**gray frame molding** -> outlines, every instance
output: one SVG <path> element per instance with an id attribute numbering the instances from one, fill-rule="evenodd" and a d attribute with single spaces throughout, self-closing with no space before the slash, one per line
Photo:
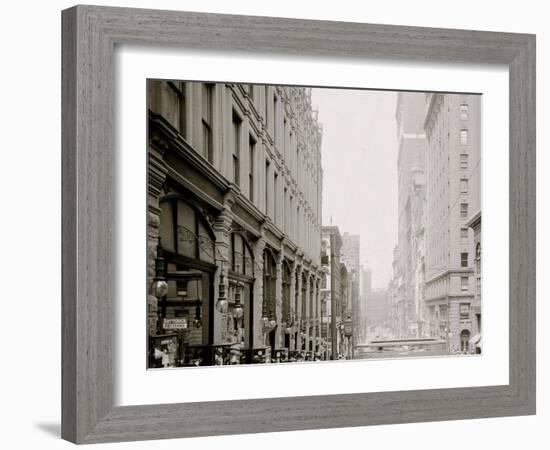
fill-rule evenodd
<path id="1" fill-rule="evenodd" d="M 89 6 L 76 6 L 62 12 L 62 233 L 62 438 L 78 443 L 86 443 L 357 426 L 367 425 L 535 414 L 535 35 L 257 17 Z M 510 385 L 497 386 L 229 401 L 114 407 L 112 357 L 115 264 L 113 260 L 113 165 L 115 158 L 113 140 L 113 56 L 115 44 L 122 43 L 240 51 L 257 51 L 275 55 L 317 55 L 329 57 L 364 58 L 368 57 L 440 62 L 458 62 L 508 65 L 510 81 Z"/>

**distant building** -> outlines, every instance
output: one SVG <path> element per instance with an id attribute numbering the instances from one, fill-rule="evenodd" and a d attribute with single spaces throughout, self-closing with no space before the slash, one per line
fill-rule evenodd
<path id="1" fill-rule="evenodd" d="M 422 290 L 420 284 L 423 280 L 422 268 L 423 248 L 423 222 L 425 195 L 425 172 L 426 138 L 424 130 L 425 103 L 424 94 L 418 93 L 400 92 L 397 99 L 396 116 L 398 143 L 398 159 L 397 163 L 398 179 L 398 242 L 394 257 L 394 290 L 393 297 L 396 320 L 396 336 L 402 338 L 419 336 L 422 331 Z"/>
<path id="2" fill-rule="evenodd" d="M 362 328 L 362 339 L 360 339 L 361 343 L 366 338 L 367 334 L 367 325 L 368 317 L 366 304 L 366 300 L 372 289 L 372 273 L 371 269 L 367 268 L 366 269 L 361 266 L 361 275 L 360 279 L 361 287 L 360 296 L 361 294 Z"/>
<path id="3" fill-rule="evenodd" d="M 352 317 L 351 292 L 351 279 L 346 265 L 342 261 L 342 236 L 337 226 L 322 226 L 321 258 L 323 275 L 321 285 L 321 318 L 322 322 L 321 337 L 326 348 L 327 358 L 334 360 L 346 357 L 350 358 L 353 347 L 353 332 L 352 323 L 347 319 Z"/>
<path id="4" fill-rule="evenodd" d="M 360 260 L 360 235 L 352 235 L 344 232 L 342 236 L 342 262 L 346 265 L 349 279 L 351 284 L 350 303 L 351 301 L 351 313 L 353 324 L 354 338 L 360 340 L 362 336 L 363 325 L 362 318 L 360 284 L 360 275 L 361 271 Z"/>

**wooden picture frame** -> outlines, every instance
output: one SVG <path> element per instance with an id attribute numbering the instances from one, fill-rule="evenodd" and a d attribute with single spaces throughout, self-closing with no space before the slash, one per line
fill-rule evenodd
<path id="1" fill-rule="evenodd" d="M 89 443 L 358 426 L 395 423 L 535 414 L 535 35 L 350 23 L 88 6 L 76 6 L 62 12 L 62 204 L 63 208 L 62 281 L 62 438 L 77 443 Z M 113 224 L 113 163 L 115 156 L 113 132 L 113 54 L 116 44 L 144 44 L 184 48 L 250 51 L 283 55 L 305 54 L 334 58 L 381 58 L 418 61 L 506 64 L 509 69 L 510 214 L 509 385 L 494 386 L 208 402 L 114 407 L 112 354 L 114 297 Z"/>

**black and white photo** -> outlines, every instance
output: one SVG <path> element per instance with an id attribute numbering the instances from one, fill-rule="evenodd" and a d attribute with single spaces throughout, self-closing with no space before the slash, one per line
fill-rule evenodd
<path id="1" fill-rule="evenodd" d="M 148 112 L 148 368 L 296 362 L 481 353 L 481 310 L 480 95 L 410 92 L 204 82 L 150 79 L 147 83 Z"/>

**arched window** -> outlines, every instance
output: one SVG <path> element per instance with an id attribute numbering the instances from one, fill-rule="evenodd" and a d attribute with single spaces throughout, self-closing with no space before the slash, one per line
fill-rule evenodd
<path id="1" fill-rule="evenodd" d="M 307 287 L 308 279 L 305 273 L 306 272 L 302 272 L 302 285 L 301 310 L 302 320 L 307 320 L 308 318 L 306 315 L 307 295 Z"/>
<path id="2" fill-rule="evenodd" d="M 262 306 L 263 316 L 268 318 L 270 320 L 276 320 L 275 301 L 276 268 L 275 260 L 272 251 L 268 249 L 264 249 L 264 262 L 263 295 L 263 304 Z"/>
<path id="3" fill-rule="evenodd" d="M 310 306 L 309 305 L 310 318 L 314 318 L 315 316 L 315 305 L 314 286 L 314 281 L 312 277 L 310 280 L 310 296 L 309 300 Z"/>
<path id="4" fill-rule="evenodd" d="M 254 262 L 252 250 L 245 238 L 239 233 L 232 233 L 230 241 L 230 266 L 232 271 L 239 274 L 254 277 Z"/>
<path id="5" fill-rule="evenodd" d="M 160 204 L 161 211 L 160 216 L 160 236 L 163 249 L 189 258 L 201 260 L 211 263 L 215 263 L 215 250 L 214 243 L 215 237 L 213 232 L 205 217 L 194 207 L 185 201 L 175 198 L 163 200 Z"/>
<path id="6" fill-rule="evenodd" d="M 282 279 L 283 308 L 282 315 L 282 320 L 286 322 L 287 326 L 289 326 L 292 320 L 291 313 L 291 301 L 290 297 L 291 277 L 291 270 L 289 265 L 286 260 L 283 262 Z"/>
<path id="7" fill-rule="evenodd" d="M 465 329 L 463 329 L 460 335 L 461 349 L 462 352 L 466 352 L 470 350 L 469 349 L 470 331 Z"/>

